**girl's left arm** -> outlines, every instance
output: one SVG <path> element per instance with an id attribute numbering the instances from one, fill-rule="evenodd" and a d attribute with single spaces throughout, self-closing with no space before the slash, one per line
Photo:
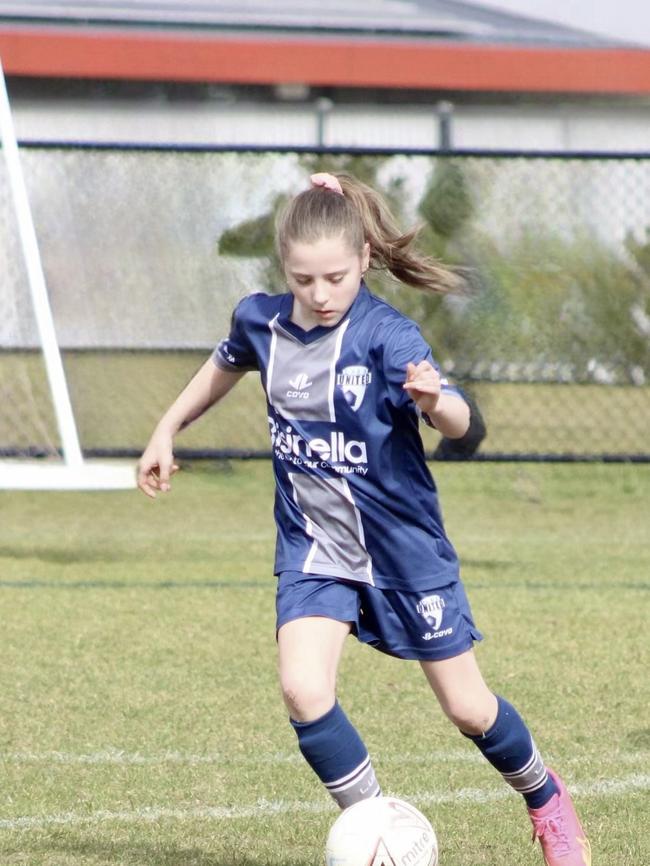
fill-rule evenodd
<path id="1" fill-rule="evenodd" d="M 470 408 L 464 399 L 458 395 L 443 391 L 439 372 L 427 361 L 423 360 L 417 364 L 408 362 L 404 387 L 419 408 L 429 419 L 434 427 L 445 437 L 451 439 L 461 438 L 467 433 L 470 423 Z"/>

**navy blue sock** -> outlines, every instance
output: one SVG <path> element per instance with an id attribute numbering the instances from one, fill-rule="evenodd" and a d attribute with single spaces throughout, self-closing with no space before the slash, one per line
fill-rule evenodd
<path id="1" fill-rule="evenodd" d="M 331 710 L 318 719 L 307 723 L 289 720 L 297 733 L 300 751 L 342 810 L 361 800 L 376 796 L 381 794 L 367 750 L 359 735 L 337 702 Z"/>
<path id="2" fill-rule="evenodd" d="M 539 808 L 546 804 L 555 793 L 559 793 L 556 784 L 549 775 L 530 733 L 522 718 L 511 704 L 498 695 L 498 714 L 492 727 L 484 734 L 475 736 L 465 735 L 472 740 L 487 759 L 513 788 L 523 795 L 529 808 Z"/>

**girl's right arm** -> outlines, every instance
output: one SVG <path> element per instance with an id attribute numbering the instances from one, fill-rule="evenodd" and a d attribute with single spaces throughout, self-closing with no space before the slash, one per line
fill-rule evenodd
<path id="1" fill-rule="evenodd" d="M 175 435 L 199 417 L 208 409 L 224 397 L 245 374 L 245 372 L 230 372 L 217 367 L 210 357 L 180 394 L 158 423 L 139 462 L 137 480 L 138 486 L 148 497 L 155 498 L 157 489 L 164 493 L 170 489 L 170 477 L 179 468 L 174 464 L 173 451 L 173 440 Z"/>

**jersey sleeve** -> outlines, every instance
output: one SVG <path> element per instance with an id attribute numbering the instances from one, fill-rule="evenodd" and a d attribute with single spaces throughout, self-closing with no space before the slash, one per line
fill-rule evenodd
<path id="1" fill-rule="evenodd" d="M 215 365 L 221 369 L 232 372 L 245 372 L 259 369 L 258 359 L 251 342 L 247 334 L 246 307 L 247 298 L 243 298 L 232 313 L 230 332 L 228 336 L 220 341 L 213 353 L 212 358 Z"/>
<path id="2" fill-rule="evenodd" d="M 404 320 L 393 326 L 385 333 L 383 349 L 383 366 L 385 380 L 391 402 L 397 407 L 411 405 L 415 406 L 413 399 L 403 387 L 406 378 L 407 366 L 409 362 L 417 364 L 425 360 L 440 372 L 440 367 L 434 358 L 430 347 L 423 337 L 417 325 L 409 320 Z M 459 389 L 450 383 L 445 377 L 441 377 L 442 391 L 464 399 Z M 418 411 L 418 413 L 428 425 L 432 426 L 428 418 Z"/>

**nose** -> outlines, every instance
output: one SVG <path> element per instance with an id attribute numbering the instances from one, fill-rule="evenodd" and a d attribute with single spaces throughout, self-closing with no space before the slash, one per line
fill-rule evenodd
<path id="1" fill-rule="evenodd" d="M 329 299 L 329 289 L 326 281 L 316 280 L 314 284 L 312 295 L 312 300 L 315 306 L 321 307 L 325 307 Z"/>

